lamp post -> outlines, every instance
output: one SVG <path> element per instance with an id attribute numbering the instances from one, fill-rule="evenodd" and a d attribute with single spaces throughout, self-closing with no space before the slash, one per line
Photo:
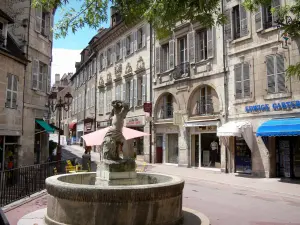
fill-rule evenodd
<path id="1" fill-rule="evenodd" d="M 57 97 L 57 93 L 53 92 L 52 92 L 49 97 L 49 104 L 52 111 L 53 112 L 55 112 L 56 108 L 58 110 L 58 114 L 59 126 L 58 124 L 59 130 L 58 137 L 57 156 L 57 161 L 60 161 L 61 159 L 61 153 L 60 138 L 61 120 L 61 114 L 62 110 L 67 111 L 65 112 L 69 111 L 69 109 L 73 99 L 72 95 L 68 92 L 64 97 L 64 99 L 60 96 L 58 100 Z"/>

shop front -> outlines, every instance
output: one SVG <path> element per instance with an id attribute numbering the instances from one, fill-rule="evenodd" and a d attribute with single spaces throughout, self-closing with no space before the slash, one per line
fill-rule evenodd
<path id="1" fill-rule="evenodd" d="M 263 123 L 259 126 L 257 130 L 256 135 L 263 138 L 268 146 L 271 153 L 270 155 L 275 155 L 275 158 L 270 158 L 270 168 L 275 170 L 273 174 L 277 177 L 290 178 L 300 178 L 300 118 L 293 118 L 289 118 L 271 119 Z"/>
<path id="2" fill-rule="evenodd" d="M 221 156 L 220 152 L 219 139 L 217 135 L 217 130 L 218 120 L 207 120 L 205 121 L 189 121 L 185 122 L 184 126 L 190 130 L 190 147 L 191 151 L 190 160 L 190 165 L 193 167 L 221 168 Z"/>
<path id="3" fill-rule="evenodd" d="M 156 158 L 155 162 L 158 163 L 178 164 L 179 161 L 178 156 L 179 158 L 179 147 L 178 143 L 179 133 L 179 127 L 175 125 L 171 124 L 155 124 L 155 134 L 156 143 L 155 141 L 156 153 Z"/>
<path id="4" fill-rule="evenodd" d="M 1 171 L 13 168 L 17 168 L 18 166 L 18 151 L 20 146 L 19 143 L 19 136 L 0 136 L 0 161 L 0 165 Z"/>
<path id="5" fill-rule="evenodd" d="M 76 143 L 81 145 L 82 147 L 83 141 L 81 137 L 83 136 L 84 132 L 84 123 L 85 122 L 81 121 L 77 123 L 76 132 Z"/>
<path id="6" fill-rule="evenodd" d="M 106 120 L 107 121 L 97 121 L 97 130 L 105 128 L 110 126 L 110 121 Z"/>
<path id="7" fill-rule="evenodd" d="M 125 126 L 131 129 L 133 129 L 139 131 L 144 132 L 145 121 L 145 117 L 144 115 L 142 116 L 135 116 L 126 118 L 125 122 Z M 144 155 L 144 137 L 138 137 L 140 138 L 135 138 L 133 141 L 134 152 L 138 155 Z"/>
<path id="8" fill-rule="evenodd" d="M 253 141 L 253 131 L 252 124 L 248 121 L 232 121 L 222 125 L 222 126 L 217 128 L 217 136 L 219 137 L 221 144 L 225 146 L 225 157 L 226 165 L 230 172 L 246 174 L 252 174 L 252 159 Z"/>

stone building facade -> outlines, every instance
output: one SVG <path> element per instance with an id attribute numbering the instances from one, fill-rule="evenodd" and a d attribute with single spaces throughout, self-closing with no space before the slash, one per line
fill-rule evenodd
<path id="1" fill-rule="evenodd" d="M 52 44 L 52 33 L 50 28 L 52 25 L 54 12 L 48 12 L 42 9 L 34 9 L 31 5 L 31 1 L 15 1 L 5 0 L 0 2 L 0 8 L 14 19 L 14 24 L 8 26 L 8 30 L 16 42 L 22 49 L 26 57 L 30 62 L 27 66 L 25 71 L 24 94 L 23 116 L 27 119 L 23 121 L 23 132 L 19 139 L 20 148 L 18 150 L 19 157 L 18 162 L 19 166 L 42 162 L 47 160 L 48 154 L 48 136 L 47 132 L 43 132 L 43 128 L 36 123 L 36 120 L 45 120 L 49 118 L 48 99 L 48 95 L 50 91 L 51 79 Z"/>
<path id="2" fill-rule="evenodd" d="M 13 156 L 13 163 L 16 168 L 18 165 L 20 142 L 19 137 L 22 135 L 24 127 L 23 120 L 23 94 L 24 88 L 25 70 L 28 62 L 22 53 L 22 51 L 13 39 L 8 30 L 8 26 L 14 23 L 13 19 L 7 14 L 0 9 L 0 22 L 1 26 L 0 41 L 0 88 L 1 92 L 0 99 L 0 146 L 1 150 L 0 161 L 0 170 L 7 169 L 7 164 L 9 156 Z"/>
<path id="3" fill-rule="evenodd" d="M 208 165 L 207 157 L 209 157 L 210 151 L 210 144 L 217 138 L 216 134 L 217 126 L 223 120 L 224 108 L 224 77 L 223 54 L 221 54 L 223 47 L 221 27 L 215 27 L 211 29 L 206 29 L 197 24 L 183 23 L 178 25 L 171 36 L 163 40 L 156 40 L 155 47 L 155 76 L 153 89 L 154 97 L 154 113 L 153 117 L 154 121 L 154 126 L 153 143 L 154 141 L 153 157 L 157 163 L 168 163 L 183 166 L 199 167 L 210 166 L 220 168 L 221 166 L 219 145 L 214 165 Z"/>
<path id="4" fill-rule="evenodd" d="M 277 122 L 276 118 L 287 118 L 281 123 L 286 124 L 292 121 L 290 117 L 299 118 L 300 114 L 300 104 L 299 99 L 300 89 L 299 80 L 294 78 L 290 79 L 286 79 L 285 72 L 288 66 L 299 62 L 299 47 L 295 41 L 290 39 L 286 41 L 282 38 L 282 33 L 277 29 L 276 16 L 272 15 L 269 8 L 265 7 L 261 7 L 258 12 L 252 14 L 245 11 L 239 1 L 231 1 L 226 3 L 225 10 L 230 22 L 225 26 L 225 39 L 227 43 L 228 67 L 229 71 L 228 82 L 228 104 L 229 114 L 227 128 L 228 134 L 223 134 L 228 138 L 224 142 L 228 150 L 228 167 L 231 172 L 251 173 L 252 175 L 261 177 L 300 176 L 300 166 L 298 160 L 300 155 L 299 148 L 299 140 L 297 134 L 293 139 L 291 134 L 284 134 L 280 135 L 276 134 L 276 126 L 273 127 L 274 135 L 264 134 L 260 135 L 258 131 L 263 124 L 267 122 Z M 286 3 L 280 0 L 274 0 L 271 7 L 276 7 Z M 286 163 L 286 157 L 281 156 L 286 153 L 280 148 L 284 145 L 292 151 L 287 151 L 288 159 Z M 234 129 L 239 126 L 240 134 L 230 135 L 230 129 Z M 226 128 L 226 124 L 220 128 L 220 132 L 223 132 L 223 128 Z M 239 21 L 236 15 L 241 15 Z M 286 129 L 281 127 L 281 133 Z M 258 134 L 263 137 L 257 137 Z M 285 166 L 288 164 L 294 166 Z"/>

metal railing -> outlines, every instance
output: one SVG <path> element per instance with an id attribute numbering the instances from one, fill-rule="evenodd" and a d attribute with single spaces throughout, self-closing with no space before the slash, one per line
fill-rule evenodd
<path id="1" fill-rule="evenodd" d="M 173 118 L 173 105 L 169 103 L 165 104 L 167 105 L 161 107 L 160 119 L 169 119 Z"/>
<path id="2" fill-rule="evenodd" d="M 67 164 L 66 161 L 68 160 L 63 160 L 61 161 L 57 161 L 41 164 L 32 165 L 4 171 L 0 173 L 0 207 L 4 206 L 18 200 L 31 195 L 44 189 L 45 189 L 45 179 L 58 173 L 66 173 L 65 168 Z M 75 159 L 68 159 L 74 162 Z"/>
<path id="3" fill-rule="evenodd" d="M 188 77 L 190 77 L 190 64 L 189 62 L 185 62 L 183 63 L 182 63 L 176 66 L 173 72 L 172 73 L 173 79 L 176 80 Z"/>
<path id="4" fill-rule="evenodd" d="M 205 96 L 207 97 L 200 97 L 200 98 L 197 102 L 197 114 L 200 115 L 210 115 L 214 114 L 214 111 L 212 99 L 210 95 Z"/>

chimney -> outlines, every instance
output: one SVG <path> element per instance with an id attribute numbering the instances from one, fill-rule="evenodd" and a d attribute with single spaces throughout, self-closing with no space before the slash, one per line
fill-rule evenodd
<path id="1" fill-rule="evenodd" d="M 58 85 L 60 84 L 60 74 L 55 74 L 55 84 Z"/>
<path id="2" fill-rule="evenodd" d="M 117 8 L 115 6 L 111 6 L 110 9 L 110 27 L 114 27 L 112 26 L 116 25 L 117 19 Z"/>

